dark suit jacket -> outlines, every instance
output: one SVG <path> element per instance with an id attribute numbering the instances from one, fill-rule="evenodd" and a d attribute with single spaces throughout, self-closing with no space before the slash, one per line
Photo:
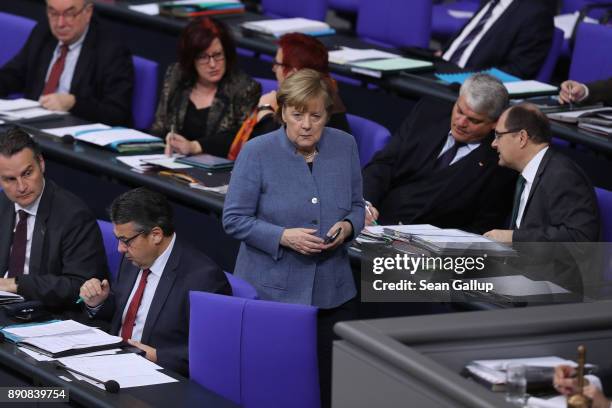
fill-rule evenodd
<path id="1" fill-rule="evenodd" d="M 183 244 L 177 238 L 157 287 L 146 319 L 141 341 L 142 343 L 156 348 L 159 365 L 188 376 L 189 291 L 205 291 L 222 294 L 231 295 L 231 288 L 222 270 L 205 255 Z M 140 269 L 123 257 L 119 269 L 119 273 L 111 295 L 95 317 L 111 320 L 110 333 L 116 335 L 120 333 L 122 316 Z"/>
<path id="2" fill-rule="evenodd" d="M 467 62 L 465 68 L 469 70 L 478 70 L 495 67 L 524 79 L 536 77 L 551 47 L 554 33 L 554 19 L 555 6 L 551 0 L 514 0 L 484 35 L 477 45 Z M 444 51 L 448 48 L 467 26 L 468 22 L 449 42 Z"/>
<path id="3" fill-rule="evenodd" d="M 588 103 L 593 103 L 602 102 L 607 105 L 612 105 L 612 78 L 607 79 L 598 81 L 587 84 L 589 91 L 589 97 L 583 102 Z"/>
<path id="4" fill-rule="evenodd" d="M 542 159 L 527 201 L 520 227 L 513 234 L 513 241 L 520 242 L 595 242 L 599 240 L 600 234 L 600 222 L 598 206 L 595 193 L 588 177 L 574 162 L 562 154 L 549 148 Z"/>
<path id="5" fill-rule="evenodd" d="M 69 92 L 75 95 L 76 102 L 70 113 L 92 122 L 101 122 L 111 125 L 130 125 L 132 116 L 131 109 L 133 81 L 133 66 L 129 50 L 120 41 L 114 40 L 109 32 L 93 18 L 92 19 L 80 53 Z M 45 77 L 58 41 L 52 34 L 47 22 L 37 24 L 21 51 L 0 69 L 0 95 L 23 92 L 26 98 L 37 100 L 41 95 L 45 82 Z"/>
<path id="6" fill-rule="evenodd" d="M 515 177 L 514 173 L 498 166 L 498 155 L 490 146 L 492 135 L 485 138 L 479 147 L 457 162 L 445 169 L 438 171 L 434 170 L 435 161 L 447 139 L 450 128 L 450 119 L 453 103 L 426 98 L 415 106 L 411 114 L 404 122 L 384 149 L 378 152 L 363 171 L 364 185 L 364 197 L 379 209 L 381 224 L 396 224 L 400 221 L 405 224 L 428 223 L 441 227 L 463 229 L 481 233 L 501 224 L 509 211 Z"/>
<path id="7" fill-rule="evenodd" d="M 21 276 L 18 283 L 18 293 L 28 299 L 41 300 L 51 309 L 75 307 L 75 300 L 79 295 L 79 290 L 84 281 L 93 277 L 104 279 L 109 275 L 101 234 L 94 217 L 82 201 L 70 193 L 62 189 L 47 179 L 38 210 L 33 233 L 29 267 L 29 274 Z M 0 273 L 4 273 L 8 268 L 12 235 L 15 223 L 15 215 L 14 204 L 4 194 L 0 194 Z"/>

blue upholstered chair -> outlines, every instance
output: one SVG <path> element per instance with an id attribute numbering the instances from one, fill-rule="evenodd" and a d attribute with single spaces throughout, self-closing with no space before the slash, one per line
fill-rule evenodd
<path id="1" fill-rule="evenodd" d="M 612 191 L 599 188 L 595 188 L 597 198 L 600 212 L 601 222 L 602 222 L 601 231 L 602 241 L 607 242 L 612 242 Z"/>
<path id="2" fill-rule="evenodd" d="M 148 129 L 153 123 L 157 101 L 158 77 L 158 63 L 138 56 L 133 56 L 134 74 L 134 84 L 132 105 L 133 123 L 134 128 L 139 129 Z"/>
<path id="3" fill-rule="evenodd" d="M 309 306 L 240 298 L 201 292 L 190 292 L 189 369 L 192 380 L 246 408 L 286 408 L 318 408 L 320 404 L 317 357 L 316 308 Z"/>
<path id="4" fill-rule="evenodd" d="M 432 8 L 432 20 L 431 33 L 432 37 L 442 40 L 446 40 L 450 38 L 462 28 L 469 21 L 471 17 L 464 17 L 458 18 L 451 15 L 450 11 L 468 12 L 475 13 L 479 7 L 479 0 L 456 0 L 458 1 L 448 3 L 434 4 Z"/>
<path id="5" fill-rule="evenodd" d="M 23 17 L 2 12 L 0 12 L 0 38 L 4 38 L 0 46 L 0 66 L 2 66 L 17 54 L 20 49 L 22 48 L 30 34 L 31 31 L 36 24 L 36 21 Z"/>
<path id="6" fill-rule="evenodd" d="M 387 47 L 417 46 L 422 47 L 428 47 L 430 38 L 432 5 L 430 0 L 380 0 L 378 1 L 360 1 L 359 6 L 356 31 L 360 38 L 368 42 Z"/>
<path id="7" fill-rule="evenodd" d="M 300 2 L 297 8 L 295 2 L 284 0 L 261 0 L 261 5 L 263 14 L 273 17 L 281 17 L 285 18 L 296 17 L 302 17 L 314 20 L 325 21 L 327 9 L 326 0 L 311 0 Z"/>
<path id="8" fill-rule="evenodd" d="M 538 81 L 545 82 L 549 82 L 556 65 L 559 57 L 561 53 L 563 43 L 564 35 L 563 31 L 558 28 L 555 28 L 554 31 L 553 41 L 550 49 L 545 61 L 538 74 L 536 78 Z"/>
<path id="9" fill-rule="evenodd" d="M 113 283 L 116 279 L 122 255 L 118 250 L 118 241 L 113 232 L 113 228 L 112 223 L 102 220 L 97 220 L 98 225 L 102 234 L 103 242 L 104 246 L 111 279 Z"/>
<path id="10" fill-rule="evenodd" d="M 359 7 L 360 0 L 327 0 L 327 4 L 330 9 L 339 11 L 348 12 L 357 12 Z"/>
<path id="11" fill-rule="evenodd" d="M 359 153 L 361 166 L 364 167 L 371 160 L 375 153 L 384 147 L 390 139 L 391 135 L 388 129 L 381 125 L 368 119 L 363 118 L 352 114 L 347 114 L 347 118 L 352 132 L 357 142 Z"/>
<path id="12" fill-rule="evenodd" d="M 278 83 L 275 79 L 271 79 L 255 77 L 253 79 L 260 83 L 260 84 L 262 88 L 262 94 L 264 94 L 269 92 L 273 90 L 277 90 L 278 88 Z"/>
<path id="13" fill-rule="evenodd" d="M 589 82 L 597 80 L 609 78 L 612 71 L 612 52 L 610 52 L 610 44 L 612 44 L 612 26 L 585 23 L 581 23 L 578 28 L 570 67 L 569 78 L 580 82 Z"/>
<path id="14" fill-rule="evenodd" d="M 233 273 L 224 272 L 229 282 L 232 289 L 233 296 L 249 299 L 257 299 L 258 297 L 256 289 L 246 281 L 232 274 Z"/>

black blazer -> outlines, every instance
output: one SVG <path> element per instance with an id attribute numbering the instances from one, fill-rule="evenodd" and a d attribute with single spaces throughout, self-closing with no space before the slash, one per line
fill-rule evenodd
<path id="1" fill-rule="evenodd" d="M 466 64 L 465 68 L 469 70 L 480 70 L 495 67 L 524 79 L 535 78 L 544 62 L 552 44 L 554 29 L 554 18 L 555 6 L 551 0 L 514 0 L 484 35 L 472 53 Z M 468 22 L 448 43 L 444 50 L 444 53 L 467 26 Z M 481 8 L 488 2 L 483 1 Z"/>
<path id="2" fill-rule="evenodd" d="M 222 270 L 207 256 L 185 245 L 177 238 L 155 293 L 144 326 L 141 342 L 156 348 L 159 365 L 187 376 L 188 372 L 189 295 L 189 291 L 205 291 L 222 294 L 231 295 L 231 288 Z M 119 273 L 111 295 L 97 314 L 96 318 L 111 320 L 110 333 L 116 335 L 120 334 L 122 316 L 140 269 L 123 257 L 119 269 Z"/>
<path id="3" fill-rule="evenodd" d="M 559 152 L 549 148 L 542 159 L 528 197 L 520 227 L 513 234 L 513 241 L 520 242 L 597 242 L 600 237 L 600 222 L 598 206 L 594 190 L 588 177 L 574 162 Z"/>
<path id="4" fill-rule="evenodd" d="M 130 53 L 121 40 L 115 40 L 109 31 L 105 30 L 101 24 L 92 18 L 87 35 L 84 40 L 71 85 L 70 92 L 75 95 L 76 102 L 70 113 L 92 122 L 102 122 L 109 125 L 130 125 L 132 114 L 131 108 L 134 72 Z M 47 22 L 37 24 L 24 46 L 17 55 L 0 69 L 0 95 L 4 96 L 12 93 L 23 92 L 26 98 L 38 100 L 44 88 L 46 74 L 58 41 L 51 32 Z"/>
<path id="5" fill-rule="evenodd" d="M 364 197 L 379 209 L 381 224 L 396 224 L 400 221 L 405 224 L 427 223 L 446 228 L 458 228 L 481 233 L 501 224 L 509 212 L 516 175 L 511 171 L 498 166 L 498 155 L 490 146 L 492 135 L 485 138 L 479 147 L 454 164 L 440 171 L 434 171 L 435 162 L 449 134 L 452 103 L 431 98 L 424 98 L 416 106 L 384 149 L 378 152 L 363 171 L 364 185 Z"/>
<path id="6" fill-rule="evenodd" d="M 59 187 L 53 182 L 47 179 L 36 217 L 32 239 L 29 268 L 29 274 L 21 276 L 18 283 L 18 293 L 27 299 L 40 300 L 51 310 L 75 308 L 75 301 L 79 296 L 79 290 L 84 281 L 93 277 L 103 279 L 109 276 L 101 234 L 93 215 L 81 200 Z M 0 194 L 0 273 L 4 274 L 8 268 L 12 235 L 15 223 L 15 206 L 4 194 Z"/>
<path id="7" fill-rule="evenodd" d="M 589 97 L 583 102 L 588 103 L 593 103 L 602 102 L 607 105 L 612 105 L 612 78 L 607 79 L 598 81 L 587 84 L 589 91 Z"/>

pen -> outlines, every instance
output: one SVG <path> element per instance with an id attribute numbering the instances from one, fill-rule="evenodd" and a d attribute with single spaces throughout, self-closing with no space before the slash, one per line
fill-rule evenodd
<path id="1" fill-rule="evenodd" d="M 378 225 L 377 221 L 375 219 L 374 221 L 374 216 L 369 207 L 370 207 L 370 203 L 369 202 L 364 200 L 365 202 L 365 208 L 368 213 L 372 218 L 372 224 L 374 225 Z"/>
<path id="2" fill-rule="evenodd" d="M 80 297 L 76 300 L 75 304 L 79 304 L 85 301 L 84 300 L 82 297 Z"/>

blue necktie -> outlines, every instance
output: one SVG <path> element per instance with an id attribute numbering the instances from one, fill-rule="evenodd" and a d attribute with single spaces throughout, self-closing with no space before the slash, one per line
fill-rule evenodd
<path id="1" fill-rule="evenodd" d="M 445 152 L 437 158 L 434 168 L 437 170 L 443 169 L 449 166 L 455 157 L 458 151 L 458 149 L 466 145 L 465 143 L 461 142 L 454 141 L 454 144 Z"/>
<path id="2" fill-rule="evenodd" d="M 461 58 L 466 48 L 471 44 L 474 39 L 482 30 L 491 16 L 493 10 L 499 1 L 500 0 L 491 0 L 487 10 L 482 17 L 478 22 L 473 28 L 470 33 L 467 34 L 453 53 L 450 57 L 449 61 L 453 63 L 457 64 Z"/>

